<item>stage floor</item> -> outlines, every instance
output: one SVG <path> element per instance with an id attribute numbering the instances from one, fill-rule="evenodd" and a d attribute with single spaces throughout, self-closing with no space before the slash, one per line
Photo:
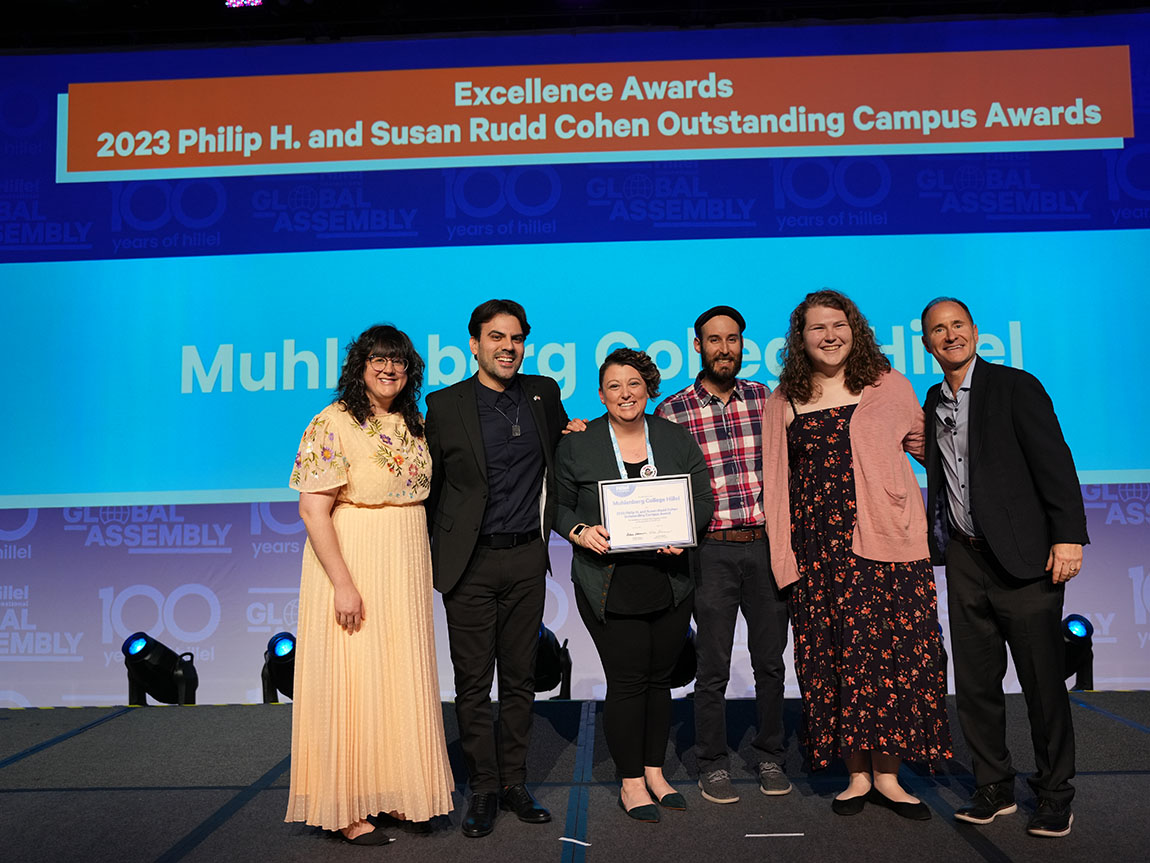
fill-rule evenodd
<path id="1" fill-rule="evenodd" d="M 1078 751 L 1074 832 L 1062 840 L 1036 840 L 1023 832 L 1034 798 L 1021 775 L 1016 785 L 1020 811 L 983 828 L 957 823 L 952 816 L 972 789 L 968 758 L 950 700 L 952 727 L 957 731 L 955 758 L 935 774 L 903 767 L 903 783 L 932 807 L 930 822 L 909 822 L 873 806 L 851 819 L 833 816 L 829 801 L 846 782 L 842 769 L 806 773 L 794 739 L 800 705 L 787 701 L 788 750 L 786 767 L 796 789 L 786 797 L 763 797 L 746 759 L 755 710 L 751 701 L 728 702 L 729 736 L 736 749 L 731 766 L 742 801 L 722 807 L 702 801 L 696 786 L 691 701 L 677 701 L 665 772 L 688 798 L 688 812 L 666 812 L 660 825 L 628 820 L 617 807 L 618 787 L 602 734 L 600 704 L 593 702 L 538 702 L 529 761 L 529 783 L 554 816 L 550 825 L 527 825 L 502 812 L 492 836 L 468 840 L 457 830 L 465 800 L 465 778 L 452 705 L 444 704 L 445 727 L 457 783 L 456 809 L 421 836 L 394 829 L 395 842 L 376 850 L 342 844 L 333 834 L 282 821 L 287 799 L 291 710 L 289 705 L 205 705 L 196 707 L 0 709 L 0 858 L 6 861 L 108 861 L 112 863 L 239 860 L 312 861 L 362 859 L 382 853 L 390 861 L 556 861 L 662 861 L 715 859 L 725 861 L 1019 861 L 1094 860 L 1123 863 L 1150 859 L 1150 692 L 1071 692 Z M 1022 696 L 1008 696 L 1010 744 L 1020 774 L 1034 770 Z"/>

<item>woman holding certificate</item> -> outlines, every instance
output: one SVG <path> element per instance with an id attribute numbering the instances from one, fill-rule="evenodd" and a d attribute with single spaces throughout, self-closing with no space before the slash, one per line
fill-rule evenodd
<path id="1" fill-rule="evenodd" d="M 660 375 L 652 360 L 644 353 L 621 347 L 606 358 L 599 371 L 599 394 L 607 414 L 588 423 L 586 431 L 564 437 L 556 454 L 558 508 L 555 529 L 573 543 L 572 575 L 578 609 L 600 655 L 607 682 L 603 727 L 610 752 L 623 781 L 618 805 L 636 820 L 659 821 L 659 808 L 686 809 L 685 799 L 670 786 L 662 773 L 671 720 L 670 677 L 686 640 L 694 602 L 690 556 L 682 546 L 612 553 L 611 538 L 602 521 L 599 481 L 632 478 L 640 483 L 689 473 L 692 499 L 682 502 L 698 529 L 705 530 L 714 509 L 709 474 L 700 448 L 685 427 L 644 413 L 649 398 L 658 396 Z"/>
<path id="2" fill-rule="evenodd" d="M 773 571 L 780 588 L 789 586 L 795 666 L 802 696 L 804 745 L 812 768 L 819 769 L 841 756 L 850 774 L 849 784 L 831 803 L 839 815 L 857 815 L 868 801 L 912 820 L 930 819 L 930 808 L 902 788 L 897 776 L 902 759 L 934 763 L 949 757 L 951 744 L 946 709 L 946 660 L 941 640 L 922 495 L 905 453 L 921 457 L 924 443 L 923 413 L 909 381 L 890 367 L 863 315 L 849 298 L 832 290 L 810 293 L 791 315 L 779 386 L 768 400 L 763 422 L 765 487 L 774 491 L 765 501 Z"/>

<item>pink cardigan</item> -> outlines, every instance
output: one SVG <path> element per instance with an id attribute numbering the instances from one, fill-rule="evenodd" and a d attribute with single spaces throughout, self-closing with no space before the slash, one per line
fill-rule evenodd
<path id="1" fill-rule="evenodd" d="M 865 389 L 849 423 L 857 507 L 852 549 L 855 555 L 872 560 L 904 562 L 928 558 L 927 525 L 921 491 L 905 452 L 921 460 L 924 453 L 924 416 L 910 382 L 901 374 L 892 370 Z M 764 410 L 763 439 L 764 503 L 774 576 L 780 588 L 800 579 L 791 541 L 788 456 L 785 423 L 790 405 L 778 389 L 770 397 Z"/>

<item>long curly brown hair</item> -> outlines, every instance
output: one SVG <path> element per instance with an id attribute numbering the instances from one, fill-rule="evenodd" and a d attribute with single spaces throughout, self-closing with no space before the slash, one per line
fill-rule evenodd
<path id="1" fill-rule="evenodd" d="M 852 345 L 845 367 L 845 383 L 851 394 L 859 395 L 866 386 L 873 385 L 891 366 L 888 358 L 883 354 L 865 317 L 853 301 L 838 291 L 826 289 L 807 294 L 803 301 L 792 311 L 782 357 L 783 368 L 779 378 L 780 387 L 789 399 L 799 404 L 806 404 L 818 396 L 819 390 L 812 378 L 813 368 L 805 350 L 803 336 L 808 309 L 818 306 L 835 309 L 845 313 L 852 332 Z"/>
<path id="2" fill-rule="evenodd" d="M 373 355 L 407 360 L 407 384 L 392 403 L 392 410 L 399 413 L 412 436 L 422 437 L 424 433 L 423 419 L 418 409 L 418 404 L 423 380 L 424 362 L 405 333 L 389 324 L 371 326 L 346 346 L 347 354 L 337 387 L 334 402 L 338 402 L 362 425 L 373 413 L 363 377 L 368 358 Z"/>

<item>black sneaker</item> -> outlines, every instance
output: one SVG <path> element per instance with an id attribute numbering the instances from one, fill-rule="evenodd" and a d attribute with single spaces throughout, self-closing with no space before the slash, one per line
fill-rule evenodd
<path id="1" fill-rule="evenodd" d="M 1030 818 L 1027 825 L 1027 832 L 1034 836 L 1054 838 L 1064 837 L 1070 833 L 1073 820 L 1073 816 L 1069 802 L 1061 803 L 1045 798 L 1039 798 L 1036 810 Z"/>
<path id="2" fill-rule="evenodd" d="M 1005 781 L 981 786 L 976 789 L 968 805 L 957 810 L 954 816 L 957 820 L 983 825 L 991 823 L 997 816 L 1011 814 L 1017 810 L 1013 792 L 1013 781 Z"/>

